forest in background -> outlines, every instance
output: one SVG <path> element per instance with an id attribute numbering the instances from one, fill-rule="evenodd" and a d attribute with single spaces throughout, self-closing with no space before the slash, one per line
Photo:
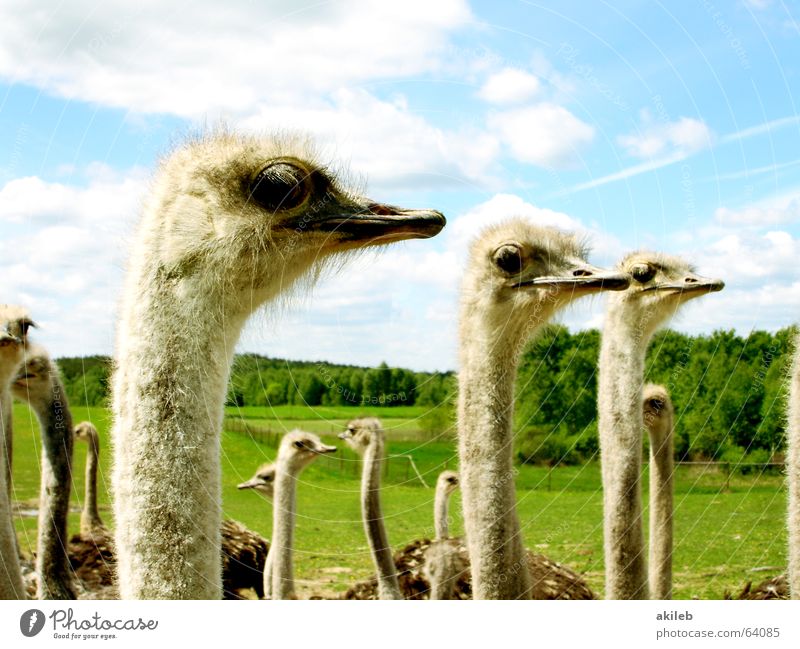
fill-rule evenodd
<path id="1" fill-rule="evenodd" d="M 668 330 L 657 333 L 648 351 L 646 380 L 667 386 L 676 411 L 676 458 L 763 463 L 779 459 L 784 443 L 784 404 L 788 366 L 795 329 L 785 328 L 773 334 L 757 330 L 744 338 L 731 331 L 717 331 L 709 335 L 691 336 Z M 453 431 L 456 373 L 429 373 L 389 367 L 384 363 L 375 368 L 275 359 L 253 354 L 241 354 L 234 359 L 227 405 L 265 407 L 282 405 L 335 406 L 369 407 L 419 406 L 419 430 L 434 435 Z M 523 354 L 518 375 L 515 425 L 517 432 L 517 457 L 523 462 L 577 464 L 597 456 L 596 387 L 600 334 L 596 329 L 571 333 L 563 326 L 549 327 Z M 71 404 L 99 406 L 108 405 L 110 360 L 105 356 L 57 359 Z"/>

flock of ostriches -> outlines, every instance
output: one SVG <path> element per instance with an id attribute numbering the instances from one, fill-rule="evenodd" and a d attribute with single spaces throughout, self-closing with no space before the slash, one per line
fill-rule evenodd
<path id="1" fill-rule="evenodd" d="M 275 463 L 263 466 L 240 489 L 252 488 L 274 501 L 271 544 L 232 521 L 222 521 L 219 447 L 226 387 L 234 351 L 242 327 L 253 312 L 293 290 L 307 289 L 326 267 L 341 265 L 348 253 L 405 240 L 435 236 L 446 225 L 442 213 L 378 204 L 344 189 L 330 171 L 315 162 L 306 142 L 217 132 L 187 142 L 162 162 L 153 182 L 131 250 L 118 325 L 113 384 L 113 459 L 114 535 L 103 526 L 97 506 L 98 435 L 88 421 L 74 427 L 58 372 L 46 351 L 29 340 L 30 316 L 21 306 L 0 305 L 0 404 L 3 438 L 0 477 L 0 598 L 73 598 L 214 599 L 238 596 L 248 587 L 267 600 L 295 598 L 292 551 L 298 475 L 318 456 L 336 451 L 311 433 L 295 430 L 283 436 Z M 598 414 L 604 499 L 605 596 L 609 599 L 670 598 L 672 575 L 672 405 L 664 387 L 643 385 L 645 351 L 652 336 L 686 301 L 723 289 L 723 281 L 702 277 L 681 258 L 650 252 L 632 252 L 610 271 L 588 264 L 586 247 L 571 234 L 511 216 L 503 224 L 485 228 L 472 242 L 461 288 L 458 419 L 459 471 L 439 475 L 434 506 L 435 540 L 417 540 L 393 556 L 379 504 L 385 436 L 378 419 L 354 419 L 339 436 L 363 457 L 361 506 L 376 577 L 350 587 L 347 598 L 394 599 L 594 599 L 582 576 L 524 547 L 516 508 L 512 444 L 515 375 L 521 351 L 551 317 L 573 300 L 602 291 L 610 291 L 599 362 Z M 21 559 L 12 519 L 12 398 L 26 400 L 39 419 L 42 437 L 41 485 L 35 567 Z M 800 362 L 794 361 L 788 418 L 789 562 L 787 574 L 764 583 L 761 595 L 746 588 L 747 597 L 800 596 Z M 74 437 L 88 444 L 86 491 L 79 535 L 67 535 Z M 642 519 L 642 451 L 644 430 L 650 435 L 650 534 L 646 552 Z M 466 538 L 450 538 L 448 524 L 449 494 L 460 487 Z"/>

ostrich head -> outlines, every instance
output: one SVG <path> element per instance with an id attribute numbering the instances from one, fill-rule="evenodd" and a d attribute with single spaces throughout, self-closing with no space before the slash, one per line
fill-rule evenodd
<path id="1" fill-rule="evenodd" d="M 673 411 L 672 401 L 666 388 L 662 385 L 648 384 L 643 387 L 642 403 L 643 407 L 643 420 L 646 428 L 653 430 L 663 428 L 672 425 Z"/>
<path id="2" fill-rule="evenodd" d="M 88 443 L 97 444 L 98 440 L 98 432 L 95 426 L 90 421 L 82 421 L 74 427 L 74 432 L 75 438 L 83 442 Z"/>
<path id="3" fill-rule="evenodd" d="M 314 460 L 321 455 L 328 454 L 336 451 L 338 447 L 325 445 L 318 436 L 312 433 L 299 430 L 295 430 L 285 434 L 281 441 L 278 452 L 278 461 L 286 464 L 292 473 L 298 473 Z"/>
<path id="4" fill-rule="evenodd" d="M 24 357 L 25 349 L 28 343 L 28 330 L 35 325 L 29 316 L 27 310 L 22 307 L 11 305 L 0 305 L 0 385 L 7 385 L 14 377 Z"/>
<path id="5" fill-rule="evenodd" d="M 664 386 L 652 384 L 647 384 L 643 389 L 643 409 L 645 420 L 649 419 L 656 419 L 662 417 L 672 406 L 668 392 Z"/>
<path id="6" fill-rule="evenodd" d="M 459 477 L 457 472 L 448 470 L 445 470 L 440 473 L 437 480 L 437 491 L 441 490 L 445 495 L 449 495 L 457 489 L 459 485 Z"/>
<path id="7" fill-rule="evenodd" d="M 354 450 L 360 454 L 364 454 L 368 446 L 375 442 L 383 440 L 384 432 L 380 420 L 376 418 L 363 418 L 351 420 L 347 425 L 346 430 L 337 436 L 343 440 Z"/>
<path id="8" fill-rule="evenodd" d="M 131 258 L 134 265 L 140 264 L 141 274 L 154 274 L 178 297 L 189 297 L 209 291 L 248 311 L 283 289 L 334 254 L 407 239 L 432 237 L 446 225 L 441 213 L 431 210 L 409 210 L 375 202 L 348 190 L 330 170 L 316 161 L 308 142 L 286 137 L 260 137 L 221 132 L 190 141 L 162 163 L 143 220 L 139 243 Z"/>
<path id="9" fill-rule="evenodd" d="M 272 463 L 265 463 L 260 466 L 252 478 L 245 482 L 241 483 L 236 487 L 240 490 L 249 489 L 253 489 L 270 499 L 272 499 L 274 495 L 275 465 Z"/>
<path id="10" fill-rule="evenodd" d="M 51 396 L 52 386 L 51 372 L 56 371 L 47 351 L 41 346 L 29 344 L 24 355 L 24 359 L 12 384 L 12 393 L 18 398 L 30 402 L 47 399 Z"/>
<path id="11" fill-rule="evenodd" d="M 462 313 L 469 319 L 470 314 L 479 314 L 491 333 L 509 339 L 525 339 L 532 329 L 545 322 L 561 308 L 576 298 L 602 290 L 624 290 L 630 281 L 626 275 L 617 271 L 603 270 L 586 263 L 587 248 L 576 236 L 551 228 L 537 226 L 522 218 L 514 218 L 502 224 L 485 229 L 473 243 L 463 282 L 462 297 Z"/>
<path id="12" fill-rule="evenodd" d="M 629 289 L 611 298 L 610 308 L 623 307 L 629 315 L 629 320 L 640 329 L 643 337 L 647 337 L 663 322 L 673 315 L 682 304 L 692 299 L 724 288 L 724 281 L 699 276 L 692 265 L 678 257 L 657 253 L 640 251 L 629 254 L 618 264 L 618 269 L 631 277 Z"/>

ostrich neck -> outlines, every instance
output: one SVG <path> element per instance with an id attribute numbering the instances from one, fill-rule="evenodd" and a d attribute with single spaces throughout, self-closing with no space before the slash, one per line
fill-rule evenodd
<path id="1" fill-rule="evenodd" d="M 5 475 L 5 481 L 7 492 L 7 496 L 10 503 L 13 500 L 12 495 L 12 477 L 13 473 L 12 469 L 13 461 L 13 399 L 9 392 L 8 403 L 3 403 L 2 412 L 3 437 L 2 440 L 3 444 L 0 450 L 3 454 L 3 468 Z"/>
<path id="2" fill-rule="evenodd" d="M 7 469 L 5 447 L 5 439 L 11 435 L 11 410 L 12 400 L 10 392 L 7 388 L 7 380 L 0 383 L 0 426 L 2 426 L 2 444 L 0 448 L 0 515 L 0 570 L 0 599 L 26 599 L 26 594 L 23 586 L 13 523 L 10 495 L 10 487 L 7 483 Z"/>
<path id="3" fill-rule="evenodd" d="M 220 535 L 221 513 L 219 442 L 225 394 L 234 347 L 248 313 L 230 306 L 212 287 L 176 282 L 160 273 L 146 273 L 147 264 L 140 261 L 142 268 L 129 279 L 120 327 L 114 388 L 114 473 L 116 540 L 121 598 L 131 599 L 219 599 L 221 595 Z"/>
<path id="4" fill-rule="evenodd" d="M 380 439 L 373 439 L 366 449 L 363 458 L 361 497 L 362 513 L 366 532 L 377 574 L 379 599 L 403 599 L 398 580 L 397 573 L 387 535 L 381 509 L 380 496 L 380 475 L 384 449 L 384 442 Z"/>
<path id="5" fill-rule="evenodd" d="M 649 496 L 650 500 L 649 569 L 650 597 L 654 599 L 671 599 L 672 577 L 673 518 L 673 472 L 674 468 L 673 449 L 673 416 L 670 409 L 663 412 L 659 421 L 649 428 L 650 438 L 650 459 Z"/>
<path id="6" fill-rule="evenodd" d="M 514 389 L 519 345 L 499 340 L 462 318 L 462 346 L 458 409 L 460 469 L 464 520 L 472 568 L 474 599 L 525 599 L 530 597 L 530 577 L 516 509 L 515 472 L 512 461 Z"/>
<path id="7" fill-rule="evenodd" d="M 39 507 L 37 551 L 37 570 L 40 576 L 37 595 L 38 599 L 75 599 L 76 595 L 71 580 L 71 569 L 67 552 L 69 503 L 72 484 L 73 431 L 72 418 L 62 382 L 52 369 L 49 393 L 30 402 L 39 420 L 43 439 L 41 481 Z"/>
<path id="8" fill-rule="evenodd" d="M 293 575 L 293 558 L 292 553 L 296 506 L 296 475 L 286 462 L 279 462 L 276 469 L 275 478 L 273 514 L 273 536 L 269 554 L 275 557 L 270 564 L 271 576 L 271 588 L 264 591 L 271 593 L 271 599 L 293 599 L 295 595 Z"/>
<path id="9" fill-rule="evenodd" d="M 434 521 L 435 535 L 436 539 L 447 539 L 449 536 L 449 502 L 450 494 L 445 487 L 436 490 L 434 507 L 435 511 Z"/>
<path id="10" fill-rule="evenodd" d="M 97 475 L 99 459 L 99 441 L 97 437 L 91 435 L 88 440 L 88 445 L 85 472 L 85 491 L 84 506 L 81 515 L 80 525 L 81 535 L 90 536 L 96 531 L 103 528 L 103 524 L 99 514 L 97 502 Z"/>
<path id="11" fill-rule="evenodd" d="M 648 595 L 647 573 L 642 519 L 641 486 L 643 416 L 642 411 L 642 391 L 645 355 L 651 332 L 625 310 L 624 303 L 614 302 L 612 297 L 604 326 L 600 356 L 598 383 L 598 421 L 604 500 L 604 538 L 607 599 L 646 599 Z"/>
<path id="12" fill-rule="evenodd" d="M 795 342 L 794 358 L 790 377 L 787 431 L 788 442 L 787 451 L 788 495 L 789 504 L 788 511 L 789 557 L 788 571 L 790 594 L 793 599 L 800 599 L 800 334 Z"/>

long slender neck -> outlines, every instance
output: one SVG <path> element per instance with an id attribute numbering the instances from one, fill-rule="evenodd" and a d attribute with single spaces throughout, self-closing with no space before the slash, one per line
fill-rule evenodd
<path id="1" fill-rule="evenodd" d="M 268 600 L 272 598 L 272 567 L 275 554 L 274 535 L 270 545 L 264 567 L 263 580 L 264 598 Z M 274 511 L 276 506 L 273 503 L 273 519 L 274 517 Z"/>
<path id="2" fill-rule="evenodd" d="M 515 476 L 512 453 L 512 427 L 514 400 L 514 387 L 518 357 L 514 346 L 500 342 L 489 332 L 485 332 L 475 320 L 479 313 L 475 312 L 462 317 L 461 334 L 462 346 L 458 409 L 460 472 L 465 527 L 471 562 L 474 599 L 526 599 L 530 597 L 530 577 L 516 509 Z"/>
<path id="3" fill-rule="evenodd" d="M 795 354 L 791 372 L 787 432 L 788 439 L 787 458 L 788 486 L 789 493 L 788 520 L 789 548 L 789 562 L 788 571 L 790 594 L 793 599 L 800 599 L 800 334 L 795 342 Z"/>
<path id="4" fill-rule="evenodd" d="M 270 564 L 271 574 L 271 586 L 269 593 L 272 599 L 295 599 L 293 572 L 293 539 L 296 510 L 296 484 L 297 476 L 287 463 L 279 460 L 275 475 L 275 491 L 273 510 L 273 537 L 269 555 L 274 557 Z"/>
<path id="5" fill-rule="evenodd" d="M 123 599 L 220 599 L 222 592 L 220 553 L 221 506 L 219 440 L 226 387 L 234 348 L 247 312 L 227 307 L 223 296 L 210 287 L 179 284 L 162 272 L 151 272 L 144 262 L 137 262 L 143 267 L 129 277 L 118 339 L 117 366 L 114 382 L 114 473 L 116 541 L 120 594 Z"/>
<path id="6" fill-rule="evenodd" d="M 614 295 L 610 299 L 602 337 L 598 382 L 598 420 L 604 499 L 604 539 L 607 599 L 648 599 L 647 572 L 642 517 L 641 479 L 643 418 L 641 406 L 645 356 L 647 345 L 652 334 L 650 327 L 644 328 L 640 320 L 634 323 L 625 308 L 624 300 L 617 300 Z"/>
<path id="7" fill-rule="evenodd" d="M 5 449 L 5 439 L 11 435 L 11 410 L 12 400 L 10 392 L 7 387 L 9 377 L 0 376 L 0 426 L 2 426 L 2 436 L 0 450 L 0 599 L 25 599 L 26 595 L 22 580 L 12 515 L 10 495 L 10 488 L 7 482 L 7 467 Z"/>
<path id="8" fill-rule="evenodd" d="M 69 558 L 67 553 L 68 543 L 68 518 L 72 479 L 73 433 L 72 419 L 62 382 L 53 368 L 50 373 L 50 385 L 48 394 L 32 399 L 30 403 L 39 419 L 43 440 L 37 547 L 37 570 L 40 576 L 37 594 L 38 599 L 77 599 L 72 582 Z"/>
<path id="9" fill-rule="evenodd" d="M 380 503 L 380 475 L 384 449 L 383 440 L 376 434 L 371 440 L 364 453 L 363 460 L 361 491 L 361 505 L 366 534 L 376 569 L 378 581 L 379 599 L 403 599 L 398 580 L 397 573 L 386 531 Z"/>
<path id="10" fill-rule="evenodd" d="M 650 439 L 650 467 L 649 490 L 650 507 L 649 556 L 649 573 L 650 595 L 651 599 L 671 599 L 672 589 L 673 514 L 673 474 L 674 468 L 673 445 L 673 416 L 670 408 L 666 408 L 657 422 L 648 427 Z"/>
<path id="11" fill-rule="evenodd" d="M 4 432 L 2 448 L 0 450 L 3 454 L 3 464 L 8 501 L 13 502 L 12 492 L 13 440 L 13 399 L 9 395 L 8 405 L 4 404 L 2 415 L 3 420 L 2 423 Z"/>
<path id="12" fill-rule="evenodd" d="M 450 493 L 444 485 L 436 490 L 434 506 L 434 526 L 436 539 L 445 539 L 449 538 L 449 503 Z"/>
<path id="13" fill-rule="evenodd" d="M 90 434 L 87 441 L 88 445 L 85 472 L 85 490 L 84 505 L 81 513 L 80 530 L 82 536 L 90 537 L 95 533 L 103 529 L 103 523 L 99 514 L 97 499 L 97 475 L 99 460 L 99 440 L 96 434 Z"/>

